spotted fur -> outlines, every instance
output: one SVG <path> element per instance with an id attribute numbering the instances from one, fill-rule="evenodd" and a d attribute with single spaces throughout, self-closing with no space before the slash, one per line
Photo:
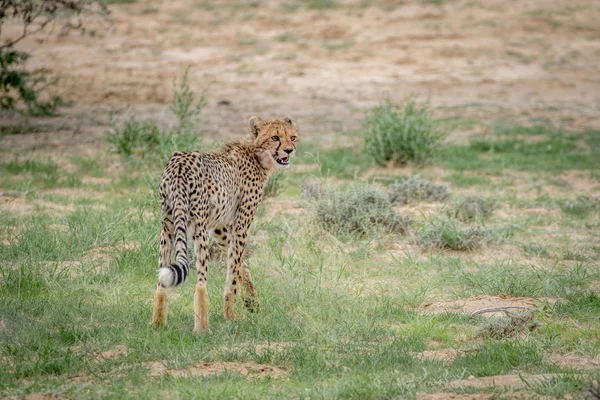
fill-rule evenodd
<path id="1" fill-rule="evenodd" d="M 257 311 L 259 305 L 249 269 L 242 257 L 247 239 L 248 230 L 263 196 L 264 187 L 270 174 L 277 168 L 286 168 L 289 164 L 290 156 L 295 152 L 298 138 L 295 126 L 291 119 L 264 121 L 257 117 L 251 117 L 248 122 L 250 133 L 246 138 L 226 145 L 219 151 L 212 153 L 192 153 L 175 152 L 168 162 L 163 175 L 159 193 L 162 212 L 162 223 L 159 258 L 158 287 L 155 296 L 153 325 L 160 326 L 166 323 L 167 302 L 166 287 L 181 285 L 189 274 L 187 255 L 187 231 L 191 232 L 195 250 L 197 280 L 194 300 L 195 310 L 195 322 L 194 331 L 198 332 L 208 327 L 208 294 L 206 289 L 209 233 L 213 236 L 222 247 L 227 248 L 227 275 L 224 296 L 224 316 L 230 319 L 235 318 L 234 307 L 239 284 L 243 285 L 247 296 L 245 303 L 250 310 Z M 175 258 L 171 260 L 173 249 Z"/>

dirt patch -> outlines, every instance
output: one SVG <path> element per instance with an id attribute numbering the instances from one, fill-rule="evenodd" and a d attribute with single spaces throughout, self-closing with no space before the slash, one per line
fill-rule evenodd
<path id="1" fill-rule="evenodd" d="M 113 181 L 109 178 L 105 177 L 99 177 L 85 176 L 81 178 L 81 182 L 84 184 L 97 185 L 107 185 L 111 183 Z"/>
<path id="2" fill-rule="evenodd" d="M 441 349 L 437 350 L 428 350 L 418 353 L 412 353 L 417 359 L 421 360 L 425 359 L 430 360 L 438 360 L 443 361 L 448 363 L 452 363 L 458 356 L 462 355 L 466 352 L 462 350 L 452 349 Z"/>
<path id="3" fill-rule="evenodd" d="M 486 393 L 464 394 L 460 394 L 449 392 L 440 392 L 436 393 L 417 393 L 417 400 L 444 400 L 448 399 L 459 400 L 486 400 L 496 398 L 495 394 Z"/>
<path id="4" fill-rule="evenodd" d="M 278 214 L 282 213 L 294 215 L 298 215 L 305 211 L 303 207 L 299 207 L 299 200 L 268 200 L 264 202 L 264 207 L 266 212 L 266 216 L 271 217 L 277 216 Z"/>
<path id="5" fill-rule="evenodd" d="M 5 398 L 7 400 L 39 400 L 56 399 L 60 400 L 64 399 L 68 399 L 65 397 L 56 395 L 50 392 L 44 392 L 46 393 L 25 394 L 27 395 L 17 396 L 13 396 Z"/>
<path id="6" fill-rule="evenodd" d="M 471 313 L 492 308 L 504 308 L 508 310 L 516 310 L 524 308 L 528 309 L 533 308 L 540 302 L 545 300 L 553 304 L 557 299 L 543 298 L 538 299 L 523 297 L 495 296 L 475 296 L 470 298 L 446 301 L 427 303 L 420 307 L 422 310 L 433 313 L 452 312 L 458 312 Z M 499 310 L 494 312 L 487 312 L 481 315 L 490 316 L 504 315 L 504 311 Z"/>
<path id="7" fill-rule="evenodd" d="M 600 366 L 600 355 L 596 355 L 595 357 L 591 357 L 571 354 L 567 355 L 555 355 L 551 356 L 551 360 L 558 365 L 565 368 L 596 368 Z"/>
<path id="8" fill-rule="evenodd" d="M 127 355 L 129 351 L 128 347 L 125 345 L 117 345 L 116 347 L 103 352 L 98 355 L 97 360 L 98 361 L 108 360 L 112 360 L 123 357 Z"/>
<path id="9" fill-rule="evenodd" d="M 187 376 L 204 376 L 217 375 L 226 372 L 234 374 L 240 374 L 249 378 L 259 378 L 267 376 L 274 378 L 282 377 L 288 373 L 287 368 L 275 365 L 261 364 L 253 362 L 207 362 L 197 363 L 182 369 L 169 369 L 161 362 L 153 362 L 145 364 L 150 370 L 150 376 L 156 377 L 161 375 L 168 374 L 174 377 Z"/>
<path id="10" fill-rule="evenodd" d="M 516 389 L 522 389 L 526 388 L 526 384 L 523 381 L 524 378 L 528 383 L 533 383 L 555 377 L 560 376 L 560 374 L 542 374 L 538 375 L 522 375 L 523 379 L 518 375 L 503 375 L 483 377 L 478 378 L 472 377 L 465 379 L 453 381 L 449 383 L 449 387 L 454 388 L 463 388 L 467 387 L 476 388 L 501 387 Z"/>

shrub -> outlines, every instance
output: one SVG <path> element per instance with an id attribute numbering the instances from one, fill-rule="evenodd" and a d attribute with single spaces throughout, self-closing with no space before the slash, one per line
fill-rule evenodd
<path id="1" fill-rule="evenodd" d="M 0 32 L 6 20 L 20 20 L 23 26 L 21 35 L 0 44 L 0 109 L 15 109 L 18 101 L 25 104 L 29 112 L 35 115 L 52 115 L 58 105 L 62 102 L 59 96 L 51 96 L 46 101 L 40 98 L 43 91 L 50 86 L 54 85 L 56 81 L 48 80 L 46 75 L 28 72 L 25 67 L 29 54 L 15 50 L 14 45 L 29 35 L 43 31 L 47 25 L 51 24 L 67 12 L 76 14 L 89 13 L 106 14 L 107 10 L 102 2 L 94 0 L 74 0 L 70 1 L 56 0 L 31 0 L 27 1 L 15 0 L 5 0 L 0 3 Z"/>
<path id="2" fill-rule="evenodd" d="M 431 220 L 421 231 L 417 239 L 420 244 L 425 247 L 441 249 L 450 249 L 460 251 L 466 251 L 474 249 L 494 239 L 494 232 L 486 227 L 480 226 L 465 228 L 461 228 L 454 219 L 446 218 L 436 218 Z"/>
<path id="3" fill-rule="evenodd" d="M 450 195 L 446 186 L 438 184 L 433 184 L 423 180 L 416 176 L 412 176 L 402 183 L 396 183 L 389 186 L 390 196 L 391 202 L 395 204 L 406 204 L 417 203 L 423 201 L 433 202 L 446 200 Z"/>
<path id="4" fill-rule="evenodd" d="M 159 128 L 154 121 L 141 121 L 131 118 L 127 121 L 123 129 L 119 129 L 112 116 L 109 130 L 105 132 L 105 137 L 109 145 L 110 150 L 127 158 L 133 156 L 144 158 L 166 160 L 175 151 L 187 151 L 198 150 L 200 146 L 199 135 L 195 132 L 196 118 L 205 104 L 205 92 L 201 93 L 200 98 L 194 106 L 194 95 L 188 84 L 188 70 L 186 70 L 178 90 L 175 80 L 173 84 L 174 98 L 170 109 L 178 120 L 178 128 L 173 131 L 166 131 Z"/>
<path id="5" fill-rule="evenodd" d="M 149 151 L 154 151 L 157 147 L 159 143 L 159 136 L 163 134 L 154 122 L 148 121 L 138 121 L 132 118 L 127 121 L 123 129 L 119 129 L 113 117 L 111 115 L 110 130 L 106 132 L 105 136 L 113 152 L 126 156 L 137 155 L 142 156 Z"/>
<path id="6" fill-rule="evenodd" d="M 479 196 L 469 196 L 455 200 L 446 207 L 446 214 L 450 217 L 463 222 L 468 222 L 477 219 L 482 220 L 490 215 L 494 210 L 497 204 L 491 199 L 486 199 Z"/>
<path id="7" fill-rule="evenodd" d="M 414 100 L 408 101 L 402 110 L 391 104 L 390 100 L 386 100 L 372 111 L 363 124 L 364 146 L 365 151 L 377 164 L 384 165 L 390 162 L 401 165 L 411 161 L 421 164 L 437 157 L 441 149 L 441 144 L 446 134 L 440 129 L 438 122 L 434 120 L 431 112 L 427 104 L 419 107 Z"/>
<path id="8" fill-rule="evenodd" d="M 393 209 L 387 195 L 373 186 L 361 183 L 354 183 L 343 189 L 336 189 L 331 187 L 315 190 L 314 187 L 309 190 L 304 189 L 305 198 L 309 199 L 308 207 L 313 213 L 316 221 L 321 227 L 335 234 L 364 236 L 374 231 L 382 231 L 388 233 L 405 233 L 411 221 L 406 217 L 400 215 Z"/>

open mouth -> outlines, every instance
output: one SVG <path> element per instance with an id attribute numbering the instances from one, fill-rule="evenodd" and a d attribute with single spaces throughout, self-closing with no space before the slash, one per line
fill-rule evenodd
<path id="1" fill-rule="evenodd" d="M 280 158 L 276 156 L 274 156 L 275 161 L 280 165 L 284 166 L 288 166 L 289 164 L 289 157 L 282 157 Z"/>

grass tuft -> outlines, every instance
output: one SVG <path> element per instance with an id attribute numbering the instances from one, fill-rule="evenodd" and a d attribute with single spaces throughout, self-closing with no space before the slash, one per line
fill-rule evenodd
<path id="1" fill-rule="evenodd" d="M 567 215 L 582 219 L 588 217 L 590 213 L 595 212 L 600 212 L 600 198 L 596 198 L 589 196 L 579 196 L 576 200 L 572 201 L 568 200 L 561 203 L 560 206 L 561 210 Z"/>
<path id="2" fill-rule="evenodd" d="M 454 218 L 463 222 L 469 222 L 475 220 L 483 220 L 492 214 L 496 206 L 496 202 L 491 199 L 486 199 L 479 196 L 468 196 L 452 201 L 445 209 L 446 213 L 450 218 Z"/>
<path id="3" fill-rule="evenodd" d="M 173 84 L 173 101 L 170 109 L 178 121 L 178 128 L 173 131 L 166 131 L 162 129 L 153 121 L 139 121 L 133 118 L 128 120 L 123 129 L 119 129 L 114 119 L 111 117 L 110 129 L 104 133 L 111 151 L 122 156 L 126 159 L 135 158 L 164 162 L 175 151 L 191 151 L 200 149 L 200 138 L 196 131 L 197 117 L 206 103 L 205 92 L 201 93 L 200 97 L 197 101 L 188 83 L 188 70 L 187 68 L 181 82 L 178 87 L 175 80 Z"/>
<path id="4" fill-rule="evenodd" d="M 323 228 L 335 234 L 364 236 L 375 231 L 382 231 L 388 233 L 405 233 L 410 223 L 409 219 L 397 213 L 393 208 L 386 194 L 373 186 L 361 183 L 354 183 L 343 189 L 329 187 L 317 189 L 313 187 L 304 189 L 305 197 L 309 201 L 308 206 L 314 215 L 315 221 Z"/>
<path id="5" fill-rule="evenodd" d="M 284 171 L 277 171 L 271 175 L 265 186 L 264 191 L 264 197 L 275 197 L 281 192 L 282 188 L 283 175 Z"/>
<path id="6" fill-rule="evenodd" d="M 426 225 L 421 230 L 417 237 L 417 242 L 422 246 L 427 248 L 444 249 L 448 249 L 460 251 L 467 251 L 472 250 L 497 239 L 497 233 L 489 228 L 482 226 L 478 226 L 466 228 L 462 228 L 455 219 L 449 218 L 438 217 L 430 219 Z"/>
<path id="7" fill-rule="evenodd" d="M 391 162 L 395 164 L 402 165 L 410 161 L 422 164 L 437 158 L 440 154 L 442 142 L 446 135 L 434 118 L 427 103 L 419 107 L 414 99 L 404 104 L 403 109 L 392 104 L 390 100 L 387 100 L 373 109 L 363 124 L 364 150 L 377 164 L 385 165 Z"/>
<path id="8" fill-rule="evenodd" d="M 446 200 L 450 195 L 446 186 L 439 184 L 433 184 L 424 180 L 417 176 L 412 176 L 403 182 L 399 183 L 395 183 L 389 186 L 390 196 L 391 202 L 395 204 L 410 204 L 422 202 L 434 202 Z"/>

